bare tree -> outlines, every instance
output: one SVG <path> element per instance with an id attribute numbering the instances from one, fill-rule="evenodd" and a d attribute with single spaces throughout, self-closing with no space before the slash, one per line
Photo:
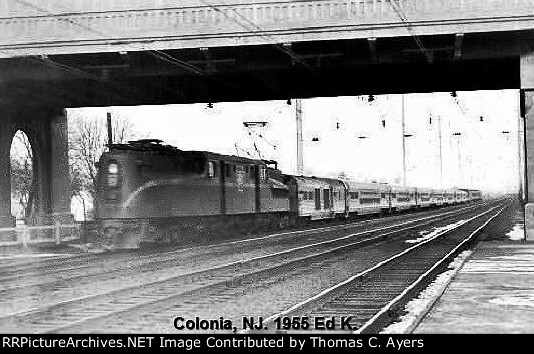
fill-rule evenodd
<path id="1" fill-rule="evenodd" d="M 106 150 L 108 145 L 107 136 L 107 125 L 105 116 L 91 116 L 78 112 L 69 113 L 69 152 L 71 183 L 71 192 L 73 197 L 77 197 L 84 205 L 84 213 L 86 201 L 85 198 L 89 197 L 92 204 L 96 200 L 97 164 L 101 156 Z M 133 123 L 126 117 L 119 115 L 112 116 L 113 138 L 113 143 L 122 143 L 128 140 L 137 139 L 143 137 L 136 130 Z"/>
<path id="2" fill-rule="evenodd" d="M 13 138 L 10 154 L 11 160 L 12 209 L 12 213 L 19 218 L 29 217 L 32 211 L 35 188 L 35 180 L 33 170 L 33 150 L 26 134 L 21 131 L 17 131 Z"/>

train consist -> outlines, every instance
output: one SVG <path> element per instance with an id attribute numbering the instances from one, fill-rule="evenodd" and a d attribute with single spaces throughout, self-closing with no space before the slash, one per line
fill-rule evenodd
<path id="1" fill-rule="evenodd" d="M 480 199 L 482 194 L 478 190 L 458 189 L 439 190 L 435 189 L 393 186 L 385 184 L 361 183 L 349 180 L 289 175 L 281 173 L 274 161 L 258 160 L 199 151 L 183 151 L 155 140 L 144 139 L 123 144 L 113 144 L 100 160 L 97 188 L 96 217 L 102 232 L 104 245 L 120 248 L 137 248 L 143 243 L 159 242 L 176 243 L 191 241 L 192 237 L 211 238 L 230 232 L 251 232 L 301 224 L 313 220 L 349 218 L 354 215 L 386 213 L 405 210 L 457 204 Z"/>

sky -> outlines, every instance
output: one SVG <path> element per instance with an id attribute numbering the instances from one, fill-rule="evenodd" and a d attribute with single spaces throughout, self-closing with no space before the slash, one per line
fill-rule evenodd
<path id="1" fill-rule="evenodd" d="M 457 92 L 456 99 L 448 92 L 424 94 L 376 95 L 371 103 L 367 96 L 302 99 L 304 175 L 336 177 L 341 173 L 361 182 L 383 182 L 402 185 L 403 177 L 402 121 L 404 100 L 406 184 L 411 186 L 443 188 L 452 187 L 476 188 L 491 191 L 515 192 L 518 187 L 518 90 Z M 129 118 L 142 137 L 160 139 L 183 150 L 202 150 L 249 157 L 277 160 L 283 173 L 296 174 L 296 126 L 295 101 L 290 105 L 284 101 L 215 103 L 211 109 L 206 103 L 179 105 L 91 108 L 69 109 L 70 113 L 81 114 L 88 119 L 105 119 L 108 110 L 115 117 Z M 243 122 L 266 122 L 265 126 L 244 126 Z"/>

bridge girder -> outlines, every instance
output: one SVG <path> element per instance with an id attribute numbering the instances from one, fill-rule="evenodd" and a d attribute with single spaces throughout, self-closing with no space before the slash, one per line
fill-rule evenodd
<path id="1" fill-rule="evenodd" d="M 457 35 L 445 35 L 420 37 L 426 52 L 421 50 L 411 37 L 372 39 L 372 47 L 367 40 L 348 40 L 301 42 L 292 44 L 290 54 L 274 45 L 173 50 L 156 52 L 148 51 L 121 53 L 103 53 L 60 55 L 4 59 L 0 60 L 0 104 L 14 104 L 21 103 L 50 104 L 63 107 L 157 104 L 282 99 L 293 97 L 304 97 L 460 90 L 519 88 L 519 56 L 533 45 L 528 40 L 534 35 L 534 31 L 511 33 L 467 34 L 461 36 L 461 56 Z"/>

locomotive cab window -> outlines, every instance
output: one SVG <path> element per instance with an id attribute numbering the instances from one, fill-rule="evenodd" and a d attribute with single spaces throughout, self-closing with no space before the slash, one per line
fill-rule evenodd
<path id="1" fill-rule="evenodd" d="M 206 164 L 206 160 L 201 157 L 195 157 L 190 159 L 186 160 L 185 165 L 185 169 L 184 167 L 185 172 L 193 173 L 197 174 L 201 174 L 205 173 Z"/>
<path id="2" fill-rule="evenodd" d="M 272 197 L 278 199 L 283 199 L 288 197 L 288 192 L 287 190 L 274 188 L 273 190 L 272 188 Z"/>

